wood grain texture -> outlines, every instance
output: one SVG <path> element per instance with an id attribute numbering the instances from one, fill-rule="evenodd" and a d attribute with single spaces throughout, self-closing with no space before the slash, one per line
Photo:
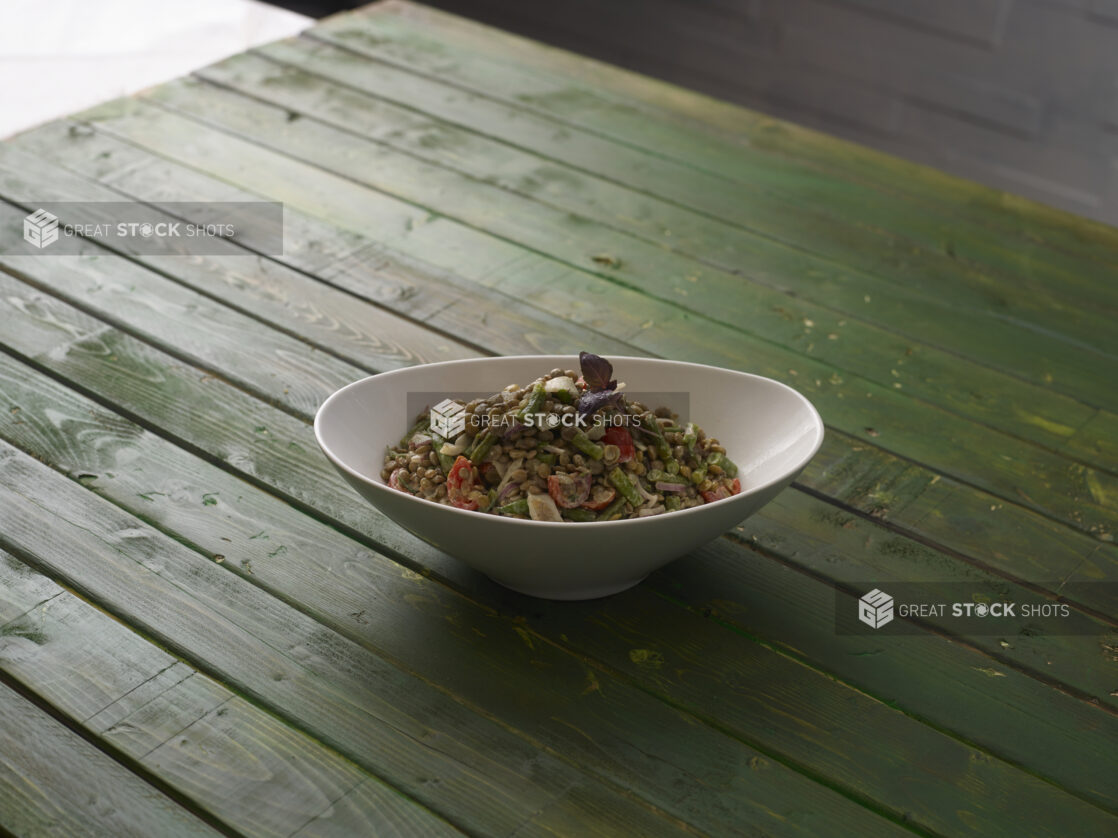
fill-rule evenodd
<path id="1" fill-rule="evenodd" d="M 338 109 L 331 113 L 332 126 L 309 118 L 290 122 L 291 104 L 279 108 L 188 80 L 168 84 L 149 94 L 152 100 L 336 174 L 348 174 L 352 179 L 552 258 L 568 266 L 601 274 L 609 281 L 711 319 L 744 336 L 792 346 L 798 354 L 816 355 L 839 371 L 853 371 L 887 388 L 896 383 L 897 359 L 909 351 L 919 335 L 900 337 L 854 318 L 845 311 L 824 308 L 799 297 L 793 302 L 780 290 L 749 282 L 746 278 L 666 250 L 664 246 L 595 224 L 594 214 L 581 208 L 595 203 L 594 196 L 583 194 L 565 206 L 554 207 L 493 184 L 496 176 L 474 177 L 415 158 L 415 154 L 353 136 Z M 1044 364 L 1071 351 L 1080 360 L 1068 363 L 1070 375 L 1087 377 L 1084 368 L 1109 363 L 1118 368 L 1115 357 L 1071 347 L 1030 349 L 1046 338 L 1020 330 L 1014 336 L 992 335 L 985 339 L 994 347 L 1015 347 L 1014 357 Z M 904 370 L 905 383 L 914 395 L 938 402 L 936 380 L 952 374 L 943 356 L 940 373 L 934 373 L 938 352 L 932 348 L 921 353 L 929 374 Z M 794 254 L 770 263 L 772 283 L 786 286 L 785 276 L 831 273 Z M 987 330 L 982 324 L 959 324 L 969 316 L 946 311 L 937 319 L 931 310 L 921 310 L 923 321 L 939 319 L 947 335 L 960 328 L 981 340 Z M 825 296 L 847 299 L 847 310 L 863 309 L 876 288 L 853 282 Z M 966 336 L 951 340 L 954 353 L 965 352 Z M 616 211 L 628 215 L 648 214 L 647 210 L 629 207 Z M 312 115 L 324 109 L 313 101 L 302 106 Z M 469 155 L 448 142 L 456 160 Z M 252 132 L 261 125 L 272 127 L 263 138 Z M 1100 405 L 1097 387 L 1085 400 Z M 152 114 L 143 120 L 147 126 L 159 118 Z M 807 323 L 819 323 L 820 333 L 814 333 Z M 347 113 L 358 108 L 352 103 L 342 109 Z M 320 84 L 308 98 L 319 98 Z M 604 268 L 601 253 L 611 260 Z M 957 372 L 970 378 L 969 369 Z M 665 220 L 665 230 L 676 226 Z M 1013 417 L 1011 409 L 998 412 Z M 752 267 L 741 268 L 748 277 Z"/>
<path id="2" fill-rule="evenodd" d="M 757 779 L 746 768 L 764 755 L 702 726 L 543 641 L 527 647 L 520 625 L 456 596 L 319 523 L 294 513 L 285 503 L 246 484 L 56 384 L 47 386 L 28 368 L 0 359 L 2 392 L 20 405 L 19 424 L 7 424 L 2 435 L 34 454 L 55 462 L 83 485 L 211 555 L 221 557 L 220 565 L 287 601 L 296 601 L 343 635 L 407 661 L 427 678 L 520 729 L 528 739 L 617 782 L 717 834 L 745 820 L 772 834 L 810 835 L 838 818 L 856 835 L 887 829 L 878 818 L 778 764 Z M 489 600 L 497 591 L 496 586 L 404 534 L 351 501 L 345 485 L 333 490 L 352 512 L 352 524 L 414 557 L 423 556 L 428 569 Z M 146 728 L 180 716 L 173 706 L 144 716 L 138 747 L 150 740 Z M 331 661 L 338 656 L 317 641 L 306 652 Z M 318 483 L 322 488 L 333 481 L 324 461 Z M 772 816 L 777 801 L 785 801 L 780 818 Z M 112 707 L 101 724 L 116 723 Z"/>
<path id="3" fill-rule="evenodd" d="M 652 294 L 663 304 L 681 297 L 702 300 L 693 311 L 716 318 L 708 322 L 725 327 L 727 343 L 741 345 L 741 355 L 753 359 L 768 355 L 779 372 L 772 374 L 789 381 L 788 369 L 802 370 L 805 365 L 819 376 L 834 376 L 882 390 L 907 388 L 920 397 L 924 386 L 939 391 L 947 373 L 928 379 L 920 369 L 908 369 L 908 347 L 885 344 L 880 350 L 889 357 L 886 363 L 878 362 L 879 377 L 852 363 L 840 364 L 787 350 L 766 333 L 761 340 L 727 324 L 735 321 L 756 324 L 759 310 L 770 310 L 750 298 L 748 288 L 736 278 L 713 276 L 710 271 L 690 273 L 685 267 L 673 268 L 667 254 L 635 254 L 632 240 L 614 248 L 606 240 L 606 251 L 619 260 L 616 270 L 624 284 Z M 441 202 L 439 209 L 513 238 L 517 242 L 577 265 L 575 252 L 592 252 L 591 242 L 604 240 L 601 230 L 594 230 L 584 244 L 576 238 L 573 250 L 561 236 L 542 232 L 570 228 L 566 218 L 536 212 L 540 220 L 524 223 L 533 208 L 469 194 L 487 187 L 482 184 L 445 179 L 446 171 L 424 166 L 409 173 L 406 158 L 392 157 L 388 165 L 376 165 L 382 151 L 331 128 L 303 120 L 288 127 L 283 139 L 268 143 L 329 170 L 335 158 L 316 150 L 350 148 L 350 158 L 368 161 L 367 171 L 379 172 L 375 181 L 362 176 L 357 179 L 418 201 L 433 197 L 427 190 L 437 190 Z M 926 400 L 914 405 L 904 392 L 885 395 L 895 413 L 894 422 L 907 426 L 916 422 L 900 416 L 911 411 L 951 429 L 952 436 L 975 439 L 975 446 L 967 455 L 967 461 L 985 466 L 980 479 L 976 473 L 972 480 L 989 479 L 990 472 L 1002 466 L 997 451 L 1032 460 L 1037 472 L 1061 471 L 1059 457 L 1045 464 L 1046 454 L 1003 438 L 996 432 L 944 413 L 925 410 Z M 239 123 L 246 111 L 252 111 L 254 126 L 265 121 L 264 111 L 244 104 L 220 106 L 222 95 L 210 90 L 190 89 L 174 102 L 207 121 L 247 132 L 249 123 Z M 865 355 L 861 347 L 877 345 L 881 341 L 855 333 L 846 337 L 836 319 L 832 353 Z M 781 311 L 774 314 L 783 331 L 797 333 L 804 342 L 810 337 L 812 318 Z M 549 284 L 545 290 L 536 282 L 530 287 L 519 286 L 523 296 L 543 294 L 563 297 L 563 309 L 578 298 L 578 292 L 565 285 Z M 940 464 L 928 450 L 914 450 L 926 436 L 899 450 L 915 460 Z M 827 412 L 829 398 L 836 398 L 829 387 L 814 391 L 826 419 L 833 422 L 834 411 Z M 1105 487 L 1114 477 L 1100 473 L 1099 478 Z M 1095 497 L 1083 498 L 1081 505 L 1092 505 Z M 848 430 L 860 426 L 835 422 Z M 516 287 L 504 281 L 500 287 Z M 281 112 L 267 111 L 278 118 Z M 685 301 L 678 306 L 692 306 Z"/>
<path id="4" fill-rule="evenodd" d="M 1118 400 L 1099 382 L 1116 363 L 1118 236 L 1109 230 L 433 12 L 393 0 L 159 88 L 35 130 L 0 148 L 0 245 L 17 242 L 31 200 L 278 200 L 286 203 L 286 251 L 275 257 L 230 246 L 210 257 L 151 257 L 89 245 L 80 257 L 0 258 L 0 549 L 0 649 L 0 677 L 102 745 L 101 756 L 140 784 L 238 835 L 458 834 L 1057 835 L 1112 835 L 1118 827 L 1115 629 L 1112 589 L 1079 585 L 1070 603 L 1092 630 L 1081 637 L 954 637 L 949 622 L 924 620 L 916 637 L 834 635 L 833 608 L 851 607 L 865 578 L 1062 593 L 1074 582 L 1118 579 L 1113 527 L 1118 514 Z M 743 525 L 620 597 L 582 604 L 536 602 L 503 590 L 403 531 L 357 500 L 316 451 L 309 421 L 326 392 L 365 373 L 441 358 L 584 349 L 679 358 L 755 371 L 790 383 L 819 405 L 830 428 L 825 445 L 797 485 Z"/>
<path id="5" fill-rule="evenodd" d="M 898 369 L 891 388 L 849 374 L 841 375 L 831 366 L 679 310 L 668 304 L 583 273 L 575 281 L 543 282 L 541 277 L 515 271 L 501 278 L 499 286 L 552 311 L 564 310 L 579 325 L 594 326 L 607 311 L 622 331 L 615 335 L 642 346 L 654 340 L 657 355 L 741 367 L 795 384 L 818 404 L 828 423 L 868 440 L 872 437 L 864 407 L 866 398 L 874 398 L 873 409 L 889 411 L 891 449 L 999 495 L 1004 500 L 1022 502 L 1084 531 L 1098 533 L 1108 527 L 1118 495 L 1113 475 L 1087 467 L 1070 469 L 1060 457 L 897 393 L 906 383 Z M 129 102 L 104 107 L 92 114 L 98 123 L 130 124 L 146 145 L 172 144 L 178 155 L 193 165 L 237 169 L 226 177 L 312 212 L 321 200 L 294 186 L 297 182 L 321 195 L 328 184 L 331 196 L 357 188 L 356 201 L 374 200 L 375 194 L 349 181 L 284 157 L 264 155 L 244 141 L 166 113 L 142 120 L 135 116 L 139 105 Z M 310 120 L 300 120 L 269 142 L 285 143 Z M 321 157 L 322 142 L 301 144 L 298 154 Z M 257 161 L 250 169 L 233 163 L 242 153 Z M 265 161 L 273 162 L 284 175 L 267 176 Z M 335 213 L 345 225 L 353 226 L 355 216 Z M 1023 481 L 1029 484 L 1028 501 L 1019 494 Z M 938 443 L 944 435 L 952 439 L 951 447 Z M 639 340 L 627 334 L 646 328 Z M 222 118 L 240 118 L 232 112 L 222 114 Z M 1098 491 L 1088 491 L 1088 482 L 1098 486 Z M 640 325 L 625 326 L 643 316 Z"/>
<path id="6" fill-rule="evenodd" d="M 935 485 L 940 476 L 903 463 L 899 467 L 914 478 L 889 488 L 887 464 L 901 462 L 878 451 L 875 460 L 880 466 L 879 480 L 867 488 L 864 482 L 837 484 L 842 490 L 826 489 L 842 500 L 871 513 L 965 553 L 985 563 L 1018 575 L 1037 584 L 1055 587 L 1054 580 L 1061 580 L 1083 563 L 1084 570 L 1094 569 L 1089 578 L 1108 578 L 1113 572 L 1114 551 L 1110 548 L 1097 550 L 1098 544 L 1083 540 L 1059 528 L 1049 527 L 1011 505 L 997 503 L 998 499 L 948 480 L 932 492 L 936 502 L 912 504 L 912 500 Z M 997 525 L 1007 518 L 1002 540 L 1018 541 L 1020 553 L 1002 549 L 989 550 L 987 540 L 975 541 L 958 532 L 952 521 L 965 514 L 989 527 L 993 518 Z M 268 393 L 273 380 L 272 372 L 264 367 L 254 379 L 252 368 L 222 366 L 220 347 L 215 351 L 205 340 L 197 342 L 212 367 L 222 367 L 254 391 Z M 820 458 L 838 463 L 832 471 L 838 474 L 851 467 L 851 457 L 869 449 L 852 440 L 836 448 L 833 440 L 828 440 Z M 70 300 L 82 289 L 85 281 L 77 274 L 72 282 L 41 273 L 46 264 L 26 257 L 21 261 L 29 269 L 37 269 L 41 287 L 54 286 L 57 293 L 71 287 Z M 953 493 L 957 516 L 925 515 L 928 509 L 938 510 L 947 491 Z M 115 309 L 91 296 L 81 303 L 116 319 Z M 313 378 L 301 381 L 298 390 L 317 392 L 323 383 Z M 90 280 L 103 283 L 104 270 L 94 264 Z M 338 374 L 341 384 L 361 373 L 355 366 L 347 373 Z M 553 324 L 543 321 L 532 325 L 533 331 L 554 330 Z M 561 343 L 578 346 L 577 335 L 558 337 Z M 1109 537 L 1109 531 L 1100 525 L 1092 525 L 1099 538 Z M 1102 613 L 1108 613 L 1113 603 L 1093 603 Z M 1022 526 L 1027 527 L 1028 537 L 1022 540 L 1019 535 Z M 1070 566 L 1055 561 L 1066 553 Z M 996 517 L 988 513 L 994 508 L 1006 510 Z M 148 281 L 157 289 L 159 278 L 149 276 Z M 137 326 L 150 332 L 141 316 Z M 360 354 L 351 357 L 353 364 L 362 363 Z M 314 407 L 305 407 L 302 414 L 309 417 Z M 198 330 L 205 334 L 208 327 L 203 321 Z M 175 323 L 167 323 L 164 331 L 173 331 Z M 880 433 L 869 426 L 864 431 L 876 435 Z M 299 371 L 292 369 L 286 374 L 297 375 Z M 1092 476 L 1084 474 L 1089 485 Z"/>
<path id="7" fill-rule="evenodd" d="M 1077 538 L 1056 527 L 1044 543 L 1035 541 L 1046 528 L 1045 524 L 1019 512 L 1016 506 L 1001 504 L 1006 511 L 996 517 L 989 514 L 992 507 L 999 507 L 998 499 L 948 481 L 931 493 L 937 498 L 935 503 L 910 505 L 911 498 L 906 493 L 926 490 L 938 480 L 938 475 L 925 471 L 922 481 L 908 481 L 901 492 L 886 489 L 888 482 L 883 478 L 868 488 L 861 484 L 850 484 L 834 495 L 877 515 L 888 516 L 890 520 L 967 553 L 980 553 L 976 558 L 1011 572 L 1023 574 L 1025 578 L 1040 584 L 1051 584 L 1054 578 L 1063 578 L 1062 565 L 1053 563 L 1054 557 L 1066 553 L 1073 564 L 1066 571 L 1071 572 L 1088 554 L 1095 553 L 1091 565 L 1105 568 L 1112 559 L 1112 550 L 1096 551 L 1097 544 L 1077 542 Z M 959 514 L 967 514 L 987 527 L 1008 517 L 1010 526 L 1005 527 L 1004 537 L 1020 540 L 1020 552 L 999 549 L 991 551 L 987 546 L 993 540 L 972 540 L 957 532 L 952 522 L 956 517 L 926 516 L 925 511 L 939 507 L 941 498 L 950 490 Z M 821 456 L 841 461 L 840 471 L 848 468 L 850 456 L 869 449 L 852 440 L 839 452 L 830 440 Z M 1106 537 L 1110 532 L 1095 524 L 1098 536 Z M 1017 535 L 1023 526 L 1027 527 L 1028 537 L 1022 539 Z M 912 464 L 904 463 L 905 474 L 914 474 Z M 542 321 L 535 328 L 542 331 L 551 327 Z M 1026 564 L 1031 556 L 1036 558 L 1035 567 Z M 875 434 L 879 432 L 867 427 L 866 431 Z"/>
<path id="8" fill-rule="evenodd" d="M 62 591 L 27 614 L 0 627 L 0 669 L 71 720 L 127 756 L 238 834 L 257 836 L 288 836 L 300 824 L 311 823 L 360 786 L 364 788 L 362 814 L 372 829 L 379 824 L 399 835 L 448 835 L 461 833 L 347 760 L 241 698 L 144 639 L 72 593 Z M 19 591 L 31 596 L 51 581 L 8 554 L 0 553 L 4 568 L 19 572 Z M 96 822 L 103 835 L 112 825 Z"/>
<path id="9" fill-rule="evenodd" d="M 1005 503 L 999 498 L 893 456 L 861 440 L 831 433 L 815 462 L 806 476 L 807 484 L 861 510 L 992 567 L 1044 586 L 1081 566 L 1091 579 L 1115 578 L 1114 553 L 1094 540 L 1030 513 L 1017 503 Z M 474 298 L 488 289 L 456 272 L 437 272 L 398 254 L 386 254 L 384 245 L 300 214 L 289 206 L 286 217 L 299 220 L 317 258 L 308 267 L 325 263 L 320 272 L 340 272 L 352 290 L 376 296 L 381 304 L 406 313 L 413 311 L 417 300 Z M 87 165 L 78 161 L 106 161 L 104 175 L 94 162 L 91 171 L 129 189 L 125 194 L 151 200 L 170 182 L 188 191 L 168 196 L 198 200 L 247 200 L 255 197 L 185 167 L 161 159 L 98 133 L 81 133 L 75 146 L 71 134 L 60 126 L 53 134 L 42 133 L 42 152 L 64 165 Z M 483 342 L 488 349 L 501 353 L 511 342 L 520 350 L 519 335 L 545 335 L 556 351 L 573 351 L 589 345 L 611 352 L 609 338 L 564 322 L 539 309 L 515 310 L 512 298 L 504 297 L 499 312 L 487 313 L 472 301 L 469 306 L 447 305 L 442 311 L 461 313 L 460 328 L 467 329 L 479 322 L 485 327 Z M 1094 434 L 1078 433 L 1072 440 L 1091 456 L 1095 445 L 1105 445 L 1107 423 L 1099 419 Z M 733 364 L 741 362 L 697 352 L 692 359 Z M 662 353 L 681 348 L 662 339 L 648 344 Z M 1113 538 L 1107 525 L 1093 525 L 1099 539 Z M 1094 605 L 1104 613 L 1113 613 L 1113 603 Z M 285 255 L 297 265 L 302 264 L 296 239 L 296 256 Z M 871 438 L 882 431 L 867 425 L 863 430 Z M 0 172 L 11 172 L 0 156 Z M 1032 422 L 1045 421 L 1030 413 Z M 905 475 L 902 481 L 888 475 Z M 1076 442 L 1082 438 L 1100 442 Z"/>
<path id="10" fill-rule="evenodd" d="M 773 717 L 765 716 L 765 721 L 760 720 L 750 725 L 747 732 L 743 731 L 741 735 L 749 741 L 755 741 L 758 737 L 765 742 L 767 747 L 773 745 L 771 725 L 777 723 L 779 729 L 782 723 L 776 721 L 782 716 L 778 715 Z M 891 799 L 900 792 L 894 788 L 886 791 L 882 787 L 890 785 L 885 778 L 889 776 L 891 772 L 886 769 L 875 779 L 868 780 L 875 791 L 869 795 L 866 790 L 857 788 L 851 789 L 852 793 L 859 795 L 867 794 L 869 798 L 878 800 Z M 809 757 L 808 752 L 802 750 L 802 746 L 798 745 L 796 736 L 792 735 L 791 730 L 786 730 L 783 737 L 777 737 L 782 747 L 776 748 L 777 752 L 788 753 L 783 749 L 791 747 L 792 753 L 788 756 L 797 763 L 804 759 L 815 760 L 815 756 Z M 651 600 L 647 604 L 642 604 L 630 613 L 645 615 L 641 620 L 647 620 L 650 613 L 654 615 L 653 623 L 660 625 L 666 620 L 670 621 L 679 618 L 670 608 L 664 615 L 652 610 L 655 600 Z M 744 653 L 747 657 L 760 653 L 764 658 L 765 654 L 762 646 L 756 649 L 735 647 L 732 651 L 728 650 L 717 655 L 718 659 L 723 657 L 729 666 L 731 661 L 739 660 Z M 901 741 L 908 741 L 906 737 L 915 736 L 918 743 L 923 734 L 919 725 L 909 728 L 904 727 L 906 723 L 902 723 L 903 734 L 899 732 L 893 734 Z M 710 638 L 702 637 L 701 646 L 713 649 L 718 648 L 719 642 L 725 642 L 724 638 L 717 637 L 721 630 L 715 629 L 715 635 Z M 816 694 L 821 690 L 830 691 L 832 682 L 823 680 L 814 682 L 814 686 L 804 686 L 801 688 Z M 547 623 L 549 627 L 549 632 L 553 637 L 556 630 L 550 627 L 554 620 L 564 620 L 563 611 L 559 610 L 548 615 Z M 686 629 L 681 628 L 678 630 L 684 633 L 680 636 L 695 636 L 700 627 L 696 624 L 692 624 Z M 834 776 L 834 764 L 826 761 L 822 764 L 829 767 L 822 772 L 826 776 Z M 563 642 L 569 642 L 573 636 L 570 630 L 562 629 L 558 629 L 561 638 L 565 636 L 568 639 Z M 789 661 L 784 665 L 792 667 L 788 674 L 801 671 L 794 663 Z M 870 735 L 868 732 L 858 733 L 850 732 L 853 740 Z M 624 666 L 624 660 L 608 660 L 612 667 Z M 897 811 L 906 811 L 907 799 L 899 807 Z M 1043 789 L 1049 787 L 1041 786 L 1032 793 L 1043 794 Z M 841 698 L 835 695 L 835 701 L 842 703 L 850 698 Z M 330 589 L 334 590 L 341 586 L 331 584 Z M 310 593 L 305 590 L 301 596 L 307 597 Z M 766 678 L 772 676 L 772 672 L 767 670 Z M 592 657 L 600 657 L 598 653 L 592 652 Z M 918 745 L 914 744 L 913 747 L 925 747 L 928 745 Z M 991 778 L 987 782 L 998 782 Z M 1020 780 L 1014 779 L 1011 783 L 1016 783 Z M 116 395 L 115 400 L 120 400 L 120 396 Z M 319 504 L 320 509 L 327 504 Z M 839 772 L 843 777 L 847 772 Z M 635 648 L 644 648 L 642 645 Z M 470 660 L 465 657 L 461 660 Z M 629 654 L 627 649 L 624 654 Z M 505 713 L 509 712 L 506 708 Z"/>
<path id="11" fill-rule="evenodd" d="M 408 153 L 595 220 L 781 290 L 793 289 L 803 296 L 858 319 L 869 318 L 910 338 L 935 335 L 955 352 L 1014 361 L 997 353 L 997 347 L 1025 335 L 1060 350 L 1051 333 L 1113 353 L 1118 341 L 1105 326 L 1105 313 L 1085 311 L 1065 297 L 1016 274 L 1010 279 L 985 275 L 938 248 L 914 256 L 910 242 L 881 242 L 879 218 L 861 218 L 867 208 L 839 189 L 824 194 L 816 177 L 774 171 L 759 165 L 744 184 L 694 170 L 460 88 L 452 83 L 410 73 L 306 37 L 279 42 L 199 71 L 198 76 L 317 118 L 338 118 L 341 125 Z M 969 317 L 1004 338 L 980 344 L 967 330 L 948 332 L 932 313 Z M 782 200 L 771 195 L 787 182 L 811 184 L 816 192 Z M 872 306 L 863 302 L 867 291 L 876 298 Z M 822 207 L 844 216 L 819 215 Z M 905 212 L 893 204 L 890 216 Z"/>
<path id="12" fill-rule="evenodd" d="M 195 836 L 217 836 L 221 834 L 98 750 L 6 685 L 0 682 L 0 825 L 23 838 L 44 838 L 61 835 L 95 838 L 109 834 L 132 838 Z"/>
<path id="13" fill-rule="evenodd" d="M 843 191 L 852 191 L 862 212 L 872 212 L 875 205 L 903 211 L 909 200 L 937 222 L 932 229 L 948 231 L 964 257 L 980 263 L 1003 263 L 1014 273 L 1043 277 L 1046 281 L 1115 302 L 1114 292 L 1075 267 L 1084 257 L 1113 270 L 1118 236 L 1111 227 L 964 180 L 807 129 L 723 103 L 706 96 L 558 50 L 415 4 L 391 1 L 323 23 L 312 35 L 337 40 L 358 51 L 421 73 L 452 79 L 461 86 L 724 177 L 744 166 L 809 173 L 814 184 L 834 183 Z M 934 251 L 945 243 L 934 234 L 929 245 Z M 897 231 L 910 236 L 914 231 L 903 225 Z"/>
<path id="14" fill-rule="evenodd" d="M 227 257 L 195 257 L 185 264 L 178 258 L 128 254 L 132 259 L 250 315 L 262 318 L 323 349 L 355 355 L 370 369 L 391 369 L 407 363 L 471 356 L 471 350 L 454 338 L 481 325 L 488 345 L 505 354 L 575 352 L 592 341 L 605 352 L 639 354 L 639 350 L 620 341 L 578 327 L 478 283 L 457 284 L 444 281 L 445 270 L 365 236 L 336 228 L 289 207 L 285 208 L 285 253 L 278 259 L 253 258 L 248 268 L 238 248 Z M 35 130 L 34 155 L 21 152 L 14 142 L 0 147 L 0 173 L 6 194 L 16 199 L 32 191 L 102 202 L 141 195 L 146 203 L 261 199 L 101 133 L 92 133 L 79 124 L 59 122 Z M 442 331 L 441 336 L 385 314 L 391 312 Z M 427 223 L 422 217 L 400 219 L 405 230 Z M 384 225 L 379 232 L 390 241 L 397 232 L 394 225 Z M 430 241 L 416 251 L 430 252 Z M 87 177 L 75 177 L 70 170 L 76 169 Z"/>
<path id="15" fill-rule="evenodd" d="M 526 834 L 547 834 L 551 822 L 571 823 L 590 833 L 621 834 L 624 823 L 648 835 L 687 833 L 682 823 L 591 779 L 572 766 L 510 734 L 503 726 L 479 715 L 355 643 L 325 630 L 309 617 L 222 568 L 221 564 L 174 541 L 6 444 L 0 448 L 3 465 L 0 476 L 0 542 L 97 601 L 186 660 L 300 728 L 436 812 L 453 812 L 452 822 L 466 830 L 504 835 L 522 828 Z"/>

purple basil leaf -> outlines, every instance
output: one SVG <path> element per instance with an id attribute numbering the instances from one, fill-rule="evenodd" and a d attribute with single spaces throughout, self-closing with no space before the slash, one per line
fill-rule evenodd
<path id="1" fill-rule="evenodd" d="M 617 385 L 616 380 L 611 380 L 613 369 L 611 364 L 604 358 L 584 351 L 580 353 L 579 357 L 582 376 L 590 390 L 595 391 L 614 390 Z"/>
<path id="2" fill-rule="evenodd" d="M 612 390 L 601 390 L 597 391 L 586 391 L 580 397 L 578 403 L 578 412 L 582 415 L 586 415 L 591 414 L 607 405 L 612 404 L 616 405 L 622 395 L 621 391 Z"/>

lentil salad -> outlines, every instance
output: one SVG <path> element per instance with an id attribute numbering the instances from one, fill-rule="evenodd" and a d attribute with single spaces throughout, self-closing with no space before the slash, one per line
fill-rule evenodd
<path id="1" fill-rule="evenodd" d="M 381 475 L 388 485 L 400 491 L 467 510 L 540 521 L 593 522 L 645 517 L 690 508 L 726 498 L 741 492 L 737 466 L 726 455 L 725 448 L 693 423 L 680 424 L 678 415 L 664 407 L 652 409 L 625 394 L 623 385 L 612 379 L 612 364 L 598 356 L 582 351 L 579 371 L 556 368 L 524 387 L 512 383 L 493 395 L 468 401 L 448 399 L 436 407 L 460 412 L 462 429 L 451 439 L 436 432 L 443 427 L 427 408 L 397 445 L 387 448 Z"/>

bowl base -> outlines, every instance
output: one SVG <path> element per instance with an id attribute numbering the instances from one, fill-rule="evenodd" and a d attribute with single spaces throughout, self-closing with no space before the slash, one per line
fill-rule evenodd
<path id="1" fill-rule="evenodd" d="M 556 589 L 524 587 L 513 584 L 494 577 L 489 577 L 494 582 L 516 592 L 537 598 L 560 601 L 577 601 L 601 598 L 620 593 L 634 587 L 644 580 L 647 575 L 635 579 L 613 584 L 572 589 Z"/>

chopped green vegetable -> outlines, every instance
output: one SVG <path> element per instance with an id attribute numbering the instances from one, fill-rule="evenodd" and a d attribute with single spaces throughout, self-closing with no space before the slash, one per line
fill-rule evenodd
<path id="1" fill-rule="evenodd" d="M 597 520 L 602 521 L 608 521 L 617 516 L 624 513 L 624 509 L 626 502 L 625 498 L 619 494 L 617 498 L 608 506 L 600 512 Z"/>
<path id="2" fill-rule="evenodd" d="M 689 450 L 693 449 L 697 441 L 697 429 L 695 423 L 688 423 L 684 431 L 683 439 L 683 443 Z"/>
<path id="3" fill-rule="evenodd" d="M 635 507 L 639 507 L 644 500 L 629 478 L 621 468 L 616 467 L 608 473 L 608 478 L 610 482 L 617 490 L 620 496 L 630 503 Z"/>
<path id="4" fill-rule="evenodd" d="M 445 477 L 449 475 L 456 458 L 454 456 L 442 453 L 441 449 L 444 444 L 447 444 L 447 440 L 437 434 L 432 433 L 432 438 L 433 448 L 436 452 L 440 467 Z"/>
<path id="5" fill-rule="evenodd" d="M 696 485 L 698 485 L 703 482 L 707 475 L 707 470 L 705 465 L 693 470 L 691 476 L 691 482 Z"/>
<path id="6" fill-rule="evenodd" d="M 541 451 L 537 454 L 536 461 L 539 463 L 550 466 L 554 465 L 557 459 L 557 455 L 551 452 Z"/>
<path id="7" fill-rule="evenodd" d="M 738 473 L 738 467 L 722 453 L 716 451 L 707 456 L 707 463 L 711 465 L 718 465 L 726 475 L 732 478 L 736 477 Z"/>
<path id="8" fill-rule="evenodd" d="M 665 506 L 668 511 L 674 511 L 682 508 L 682 502 L 680 498 L 673 494 L 668 494 L 665 498 Z"/>
<path id="9" fill-rule="evenodd" d="M 579 430 L 574 435 L 571 441 L 573 445 L 585 454 L 595 460 L 600 460 L 604 455 L 604 448 L 600 445 L 592 441 L 583 431 Z"/>
<path id="10" fill-rule="evenodd" d="M 526 404 L 521 410 L 518 415 L 518 419 L 522 421 L 529 415 L 539 412 L 540 409 L 544 402 L 546 395 L 545 386 L 538 381 L 533 387 Z"/>
<path id="11" fill-rule="evenodd" d="M 408 448 L 411 438 L 416 434 L 429 428 L 429 416 L 424 416 L 417 421 L 411 428 L 401 439 L 399 445 L 402 448 Z"/>
<path id="12" fill-rule="evenodd" d="M 672 458 L 672 448 L 663 436 L 658 423 L 652 413 L 647 413 L 642 415 L 642 426 L 652 434 L 655 438 L 655 446 L 661 459 L 666 461 Z"/>
<path id="13" fill-rule="evenodd" d="M 476 465 L 480 465 L 491 449 L 496 440 L 497 436 L 491 429 L 487 429 L 477 436 L 471 450 L 466 453 L 466 458 Z"/>
<path id="14" fill-rule="evenodd" d="M 680 465 L 678 461 L 673 458 L 666 461 L 665 466 L 665 470 L 670 476 L 678 475 L 680 470 Z"/>
<path id="15" fill-rule="evenodd" d="M 529 512 L 528 502 L 526 498 L 521 498 L 499 507 L 495 511 L 500 514 L 514 514 L 527 516 Z"/>
<path id="16" fill-rule="evenodd" d="M 559 376 L 549 380 L 545 385 L 545 389 L 546 393 L 553 396 L 565 404 L 572 404 L 579 394 L 579 391 L 574 381 L 568 376 Z"/>

